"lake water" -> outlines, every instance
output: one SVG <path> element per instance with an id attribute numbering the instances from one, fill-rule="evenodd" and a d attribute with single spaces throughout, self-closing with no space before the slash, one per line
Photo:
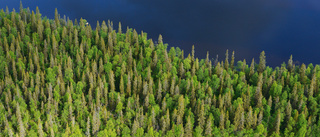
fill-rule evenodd
<path id="1" fill-rule="evenodd" d="M 139 32 L 142 30 L 148 33 L 148 37 L 157 40 L 158 35 L 162 34 L 165 42 L 172 46 L 179 47 L 185 51 L 185 53 L 189 53 L 193 44 L 196 48 L 196 56 L 200 58 L 205 58 L 206 52 L 210 51 L 210 57 L 215 58 L 219 53 L 219 59 L 224 60 L 225 49 L 235 50 L 236 61 L 246 59 L 249 64 L 252 58 L 258 59 L 259 55 L 262 50 L 266 51 L 267 61 L 267 65 L 274 66 L 280 66 L 281 62 L 286 62 L 292 53 L 294 61 L 307 63 L 320 64 L 320 0 L 201 0 L 197 1 L 175 0 L 99 0 L 95 1 L 81 0 L 22 0 L 23 6 L 28 7 L 33 11 L 38 6 L 42 15 L 54 19 L 54 9 L 57 8 L 60 14 L 68 16 L 71 20 L 84 18 L 94 27 L 97 21 L 110 20 L 116 24 L 120 21 L 124 29 L 128 26 L 135 29 Z M 19 11 L 20 0 L 0 0 L 1 4 L 0 9 L 8 7 L 10 11 L 14 8 Z"/>

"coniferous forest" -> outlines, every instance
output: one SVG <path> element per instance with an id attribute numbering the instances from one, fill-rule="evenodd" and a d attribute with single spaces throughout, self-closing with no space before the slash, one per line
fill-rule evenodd
<path id="1" fill-rule="evenodd" d="M 144 136 L 148 137 L 177 136 L 288 136 L 294 137 L 313 136 L 318 136 L 320 132 L 319 106 L 320 100 L 320 65 L 295 65 L 291 56 L 286 63 L 274 68 L 266 66 L 266 55 L 262 51 L 259 59 L 248 61 L 244 60 L 236 61 L 234 53 L 227 50 L 223 59 L 210 59 L 209 53 L 205 59 L 199 59 L 195 57 L 195 50 L 194 46 L 191 53 L 185 53 L 179 48 L 169 47 L 163 42 L 161 34 L 156 42 L 147 38 L 147 33 L 128 28 L 122 28 L 120 22 L 117 29 L 113 28 L 113 22 L 97 22 L 95 29 L 83 19 L 73 21 L 59 15 L 56 9 L 54 20 L 42 16 L 38 8 L 35 12 L 25 9 L 21 5 L 20 12 L 5 10 L 0 10 L 0 136 L 9 137 L 20 136 L 18 137 L 72 136 L 76 137 L 83 136 Z"/>

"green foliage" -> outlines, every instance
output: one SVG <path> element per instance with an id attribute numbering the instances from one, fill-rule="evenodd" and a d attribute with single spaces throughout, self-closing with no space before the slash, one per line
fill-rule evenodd
<path id="1" fill-rule="evenodd" d="M 319 93 L 320 69 L 319 65 L 307 64 L 295 65 L 290 57 L 287 66 L 284 62 L 280 67 L 273 68 L 266 66 L 265 53 L 261 52 L 258 65 L 253 60 L 250 67 L 245 60 L 239 62 L 234 66 L 234 51 L 229 65 L 228 50 L 224 62 L 209 60 L 209 53 L 206 59 L 199 59 L 194 56 L 195 50 L 193 46 L 191 55 L 185 57 L 182 49 L 171 47 L 169 51 L 160 34 L 157 43 L 148 38 L 145 32 L 138 34 L 136 30 L 129 28 L 125 31 L 120 26 L 117 33 L 113 28 L 112 21 L 97 23 L 97 27 L 94 31 L 85 19 L 74 21 L 61 19 L 56 11 L 54 20 L 43 19 L 38 10 L 34 13 L 22 8 L 21 12 L 17 13 L 0 11 L 0 123 L 1 136 L 121 136 L 125 137 L 134 136 L 200 136 L 318 136 L 320 132 L 319 111 L 320 97 Z"/>
<path id="2" fill-rule="evenodd" d="M 55 72 L 52 68 L 48 68 L 47 70 L 46 79 L 48 83 L 54 84 L 56 80 L 56 76 Z"/>

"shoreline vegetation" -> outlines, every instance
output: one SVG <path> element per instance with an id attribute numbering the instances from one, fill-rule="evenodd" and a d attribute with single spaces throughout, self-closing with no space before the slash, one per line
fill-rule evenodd
<path id="1" fill-rule="evenodd" d="M 120 24 L 116 31 L 112 22 L 97 22 L 96 28 L 92 29 L 85 19 L 73 21 L 65 18 L 61 18 L 56 9 L 54 19 L 43 18 L 37 6 L 36 12 L 23 8 L 21 3 L 20 11 L 9 12 L 8 8 L 0 12 L 0 136 L 41 136 L 122 136 L 126 137 L 135 136 L 155 136 L 159 137 L 166 136 L 296 136 L 318 136 L 320 132 L 319 108 L 320 98 L 320 66 L 314 64 L 295 66 L 291 56 L 287 64 L 283 63 L 280 67 L 273 68 L 266 66 L 265 53 L 261 51 L 259 62 L 242 60 L 235 62 L 234 53 L 227 50 L 223 60 L 211 60 L 208 53 L 204 60 L 194 57 L 195 49 L 193 45 L 191 54 L 185 54 L 183 50 L 173 47 L 169 49 L 164 43 L 161 34 L 156 42 L 147 38 L 147 33 L 143 32 L 139 33 L 130 28 L 123 29 Z"/>

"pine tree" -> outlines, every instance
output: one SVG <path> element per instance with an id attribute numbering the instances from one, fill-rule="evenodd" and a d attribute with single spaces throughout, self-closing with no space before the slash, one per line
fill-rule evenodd
<path id="1" fill-rule="evenodd" d="M 58 28 L 60 25 L 60 14 L 59 16 L 58 11 L 56 7 L 55 9 L 55 24 Z"/>
<path id="2" fill-rule="evenodd" d="M 288 64 L 287 68 L 289 72 L 292 72 L 293 68 L 293 63 L 292 56 L 291 54 L 289 61 L 288 59 Z"/>
<path id="3" fill-rule="evenodd" d="M 93 113 L 92 124 L 92 134 L 95 135 L 97 134 L 100 128 L 100 123 L 101 125 L 99 110 L 96 109 L 98 108 L 95 108 Z"/>
<path id="4" fill-rule="evenodd" d="M 185 109 L 184 111 L 185 107 L 185 101 L 183 95 L 181 95 L 178 100 L 178 116 L 179 114 L 182 118 L 184 114 Z"/>
<path id="5" fill-rule="evenodd" d="M 233 50 L 232 55 L 230 65 L 230 67 L 233 71 L 235 59 L 234 51 Z"/>
<path id="6" fill-rule="evenodd" d="M 258 107 L 258 108 L 262 106 L 262 101 L 263 97 L 262 92 L 262 83 L 263 85 L 262 81 L 263 83 L 262 79 L 263 75 L 262 77 L 262 73 L 260 73 L 259 76 L 258 84 L 256 89 L 255 96 L 256 103 L 256 107 Z"/>
<path id="7" fill-rule="evenodd" d="M 191 52 L 191 56 L 192 66 L 194 64 L 195 56 L 195 49 L 193 44 Z"/>
<path id="8" fill-rule="evenodd" d="M 245 110 L 249 109 L 249 108 L 251 105 L 251 99 L 250 86 L 247 86 L 247 89 L 246 94 L 244 94 L 243 100 L 244 102 L 243 106 Z"/>
<path id="9" fill-rule="evenodd" d="M 139 127 L 139 123 L 136 118 L 133 123 L 131 131 L 131 135 L 134 136 L 136 134 Z"/>
<path id="10" fill-rule="evenodd" d="M 279 109 L 277 112 L 277 115 L 275 121 L 275 127 L 274 125 L 275 129 L 275 133 L 279 135 L 280 135 L 280 131 L 281 117 L 281 113 Z"/>
<path id="11" fill-rule="evenodd" d="M 193 131 L 191 130 L 193 130 L 193 126 L 191 122 L 191 119 L 190 114 L 187 118 L 187 122 L 184 129 L 185 129 L 185 134 L 183 134 L 187 137 L 192 137 L 193 135 L 192 136 Z"/>
<path id="12" fill-rule="evenodd" d="M 246 127 L 247 129 L 251 129 L 251 127 L 253 123 L 253 117 L 252 108 L 250 105 L 246 118 Z"/>
<path id="13" fill-rule="evenodd" d="M 261 73 L 265 70 L 266 66 L 266 60 L 265 53 L 263 50 L 260 54 L 260 58 L 259 56 L 260 60 L 259 63 L 258 72 Z"/>
<path id="14" fill-rule="evenodd" d="M 121 21 L 120 23 L 119 21 L 118 30 L 118 32 L 121 36 L 122 32 Z"/>
<path id="15" fill-rule="evenodd" d="M 305 84 L 306 80 L 305 75 L 306 67 L 307 66 L 303 63 L 300 68 L 300 80 L 302 84 Z"/>
<path id="16" fill-rule="evenodd" d="M 210 114 L 208 118 L 207 117 L 207 121 L 205 131 L 205 136 L 212 136 L 212 124 L 213 118 L 211 114 Z"/>
<path id="17" fill-rule="evenodd" d="M 120 83 L 120 87 L 119 87 L 121 95 L 122 94 L 124 94 L 124 89 L 125 91 L 124 87 L 124 83 L 123 76 L 121 74 Z"/>
<path id="18" fill-rule="evenodd" d="M 311 80 L 310 87 L 308 93 L 308 97 L 311 98 L 312 98 L 315 91 L 314 92 L 315 88 L 316 84 L 315 85 L 316 81 L 316 77 L 315 74 L 314 74 Z"/>
<path id="19" fill-rule="evenodd" d="M 158 84 L 157 95 L 157 99 L 160 104 L 162 97 L 162 87 L 161 82 L 162 81 L 158 80 Z"/>
<path id="20" fill-rule="evenodd" d="M 96 90 L 96 97 L 95 95 L 96 103 L 97 107 L 100 107 L 101 104 L 100 101 L 101 92 L 99 87 L 97 87 Z"/>
<path id="21" fill-rule="evenodd" d="M 292 109 L 292 107 L 290 101 L 290 99 L 287 104 L 287 106 L 285 110 L 286 114 L 286 120 L 288 123 L 291 117 Z"/>
<path id="22" fill-rule="evenodd" d="M 87 120 L 86 131 L 85 135 L 88 137 L 90 137 L 91 133 L 90 135 L 90 118 L 88 116 Z"/>
<path id="23" fill-rule="evenodd" d="M 229 55 L 228 50 L 227 48 L 225 55 L 225 59 L 224 66 L 227 71 L 229 67 Z"/>
<path id="24" fill-rule="evenodd" d="M 131 77 L 130 74 L 127 78 L 126 92 L 126 94 L 129 98 L 131 95 Z"/>
<path id="25" fill-rule="evenodd" d="M 182 61 L 179 66 L 179 74 L 181 78 L 184 78 L 185 71 Z"/>
<path id="26" fill-rule="evenodd" d="M 200 112 L 198 114 L 198 124 L 202 130 L 203 128 L 204 130 L 205 120 L 204 104 L 203 101 L 200 107 Z"/>
<path id="27" fill-rule="evenodd" d="M 22 120 L 21 112 L 20 111 L 20 107 L 19 102 L 16 107 L 16 115 L 18 122 L 18 126 L 19 136 L 22 137 L 26 136 L 26 133 L 23 121 Z"/>
<path id="28" fill-rule="evenodd" d="M 219 127 L 222 131 L 225 127 L 225 114 L 223 110 L 221 110 L 220 113 L 221 113 L 219 117 Z"/>
<path id="29" fill-rule="evenodd" d="M 111 55 L 113 55 L 113 46 L 114 48 L 113 43 L 113 38 L 112 33 L 109 33 L 108 36 L 108 53 Z"/>
<path id="30" fill-rule="evenodd" d="M 115 85 L 114 80 L 115 82 L 114 78 L 114 74 L 112 70 L 109 72 L 109 81 L 110 89 L 111 93 L 113 91 L 115 91 Z"/>
<path id="31" fill-rule="evenodd" d="M 6 129 L 8 133 L 7 133 L 9 137 L 13 137 L 14 134 L 8 122 L 8 120 L 6 116 L 5 117 L 5 122 L 4 120 L 5 128 Z"/>
<path id="32" fill-rule="evenodd" d="M 250 70 L 249 74 L 250 78 L 254 73 L 255 71 L 255 67 L 254 64 L 255 66 L 254 58 L 253 58 L 250 66 Z"/>
<path id="33" fill-rule="evenodd" d="M 23 16 L 24 14 L 24 10 L 23 6 L 22 1 L 20 1 L 20 5 L 19 9 L 20 13 L 20 17 L 24 18 L 23 17 L 25 16 Z"/>
<path id="34" fill-rule="evenodd" d="M 158 43 L 161 44 L 163 44 L 163 40 L 162 35 L 159 35 L 158 39 Z"/>
<path id="35" fill-rule="evenodd" d="M 239 104 L 235 113 L 234 123 L 235 129 L 233 130 L 237 131 L 242 130 L 244 127 L 244 111 L 241 104 Z"/>

